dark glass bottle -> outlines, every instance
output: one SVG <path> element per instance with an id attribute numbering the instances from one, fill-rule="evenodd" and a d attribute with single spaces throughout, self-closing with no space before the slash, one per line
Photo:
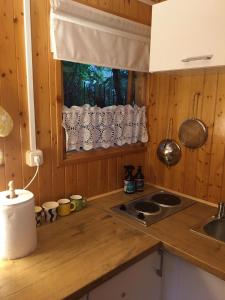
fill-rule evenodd
<path id="1" fill-rule="evenodd" d="M 135 183 L 136 191 L 143 191 L 144 189 L 144 176 L 142 172 L 142 167 L 140 166 L 138 166 L 136 175 L 135 176 Z"/>
<path id="2" fill-rule="evenodd" d="M 130 194 L 134 193 L 135 191 L 135 180 L 133 174 L 132 176 L 133 169 L 134 171 L 134 166 L 130 165 L 126 165 L 128 166 L 124 166 L 126 174 L 124 180 L 124 192 Z"/>

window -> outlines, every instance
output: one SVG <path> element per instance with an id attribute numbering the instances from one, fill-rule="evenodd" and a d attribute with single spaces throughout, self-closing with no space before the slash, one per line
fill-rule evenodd
<path id="1" fill-rule="evenodd" d="M 74 161 L 96 159 L 111 155 L 132 152 L 143 151 L 144 145 L 141 143 L 116 147 L 111 147 L 107 150 L 99 148 L 88 151 L 83 151 L 81 147 L 76 147 L 76 151 L 68 151 L 68 140 L 64 137 L 73 132 L 75 136 L 84 129 L 84 120 L 80 117 L 80 125 L 77 131 L 73 122 L 69 118 L 64 132 L 62 125 L 62 116 L 66 115 L 62 104 L 67 104 L 67 116 L 74 113 L 74 103 L 77 111 L 89 107 L 90 111 L 96 108 L 104 110 L 110 110 L 110 108 L 130 106 L 126 104 L 134 104 L 134 98 L 138 99 L 138 105 L 146 105 L 146 92 L 147 74 L 133 72 L 133 71 L 144 72 L 148 72 L 149 68 L 149 56 L 150 26 L 143 25 L 91 7 L 72 1 L 58 0 L 60 1 L 51 1 L 50 25 L 51 49 L 54 60 L 59 61 L 50 67 L 56 70 L 55 78 L 51 78 L 53 83 L 56 78 L 56 85 L 52 84 L 52 96 L 56 93 L 57 101 L 56 111 L 57 115 L 57 149 L 58 164 Z M 84 64 L 86 63 L 93 64 L 87 68 L 88 77 L 78 75 L 74 81 L 74 72 L 70 70 L 76 67 L 71 63 L 66 62 L 76 62 L 77 69 L 80 63 Z M 104 71 L 98 72 L 101 69 L 93 66 L 94 64 L 113 68 L 109 69 L 103 68 Z M 99 73 L 105 75 L 99 80 L 93 79 Z M 114 70 L 115 67 L 132 71 Z M 134 122 L 130 122 L 127 126 L 132 126 Z M 72 81 L 72 87 L 67 82 Z M 68 65 L 66 69 L 64 73 L 64 66 Z M 98 112 L 94 112 L 93 115 L 97 115 Z M 128 115 L 124 114 L 124 119 Z M 66 81 L 65 77 L 69 77 Z"/>
<path id="2" fill-rule="evenodd" d="M 124 70 L 114 69 L 106 67 L 101 67 L 93 65 L 83 64 L 63 61 L 63 75 L 64 97 L 64 103 L 68 108 L 74 105 L 81 106 L 85 104 L 89 104 L 92 106 L 96 105 L 100 108 L 113 105 L 123 105 L 127 104 L 128 96 L 128 71 Z M 134 94 L 133 96 L 133 102 L 134 100 Z"/>
<path id="3" fill-rule="evenodd" d="M 66 104 L 63 111 L 63 124 L 66 134 L 66 151 L 87 151 L 100 148 L 120 147 L 127 144 L 134 144 L 138 142 L 147 142 L 148 139 L 146 125 L 145 107 L 139 107 L 136 105 L 127 105 L 128 93 L 128 71 L 77 63 L 69 62 L 63 62 L 64 104 Z M 135 95 L 133 92 L 132 97 L 132 104 L 135 104 Z M 134 85 L 129 85 L 134 89 Z"/>
<path id="4" fill-rule="evenodd" d="M 69 77 L 72 82 L 72 74 L 70 73 L 71 69 L 67 67 L 67 74 L 65 75 L 64 66 L 65 62 L 55 61 L 56 90 L 57 104 L 56 108 L 57 118 L 57 165 L 59 166 L 76 162 L 88 161 L 111 157 L 131 153 L 136 153 L 146 151 L 147 147 L 146 144 L 139 142 L 135 144 L 129 145 L 111 147 L 107 149 L 102 148 L 94 149 L 87 151 L 68 151 L 66 144 L 66 132 L 62 125 L 63 105 L 67 104 L 68 106 L 74 105 L 74 101 L 69 100 L 69 93 L 76 93 L 69 89 L 66 91 L 64 90 L 65 76 Z M 126 89 L 127 97 L 123 96 L 123 100 L 125 99 L 127 103 L 132 103 L 131 99 L 137 99 L 136 104 L 140 106 L 146 105 L 147 94 L 148 92 L 146 88 L 148 79 L 148 74 L 139 72 L 128 71 L 124 71 L 123 76 L 124 86 L 127 80 L 126 88 L 122 87 L 124 96 Z M 82 99 L 85 98 L 80 96 L 81 102 L 75 105 L 83 105 Z M 76 65 L 80 65 L 75 63 L 68 63 L 67 66 Z M 110 101 L 106 101 L 106 105 L 111 105 Z M 112 74 L 112 70 L 107 72 Z M 90 97 L 84 99 L 92 99 Z M 90 103 L 90 105 L 94 105 L 94 103 Z M 116 101 L 114 95 L 114 101 Z M 103 108 L 107 110 L 107 107 Z"/>

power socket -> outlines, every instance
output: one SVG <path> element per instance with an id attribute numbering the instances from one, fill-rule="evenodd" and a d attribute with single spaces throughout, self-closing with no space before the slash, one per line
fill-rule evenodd
<path id="1" fill-rule="evenodd" d="M 43 164 L 43 153 L 42 151 L 37 149 L 38 150 L 30 150 L 26 152 L 26 164 L 31 167 L 33 167 L 37 166 L 36 160 L 37 156 L 39 159 L 39 166 Z"/>

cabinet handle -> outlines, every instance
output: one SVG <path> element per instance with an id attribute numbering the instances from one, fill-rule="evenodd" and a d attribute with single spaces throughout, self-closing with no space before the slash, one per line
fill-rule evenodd
<path id="1" fill-rule="evenodd" d="M 164 254 L 162 249 L 160 249 L 159 248 L 158 253 L 160 256 L 160 264 L 159 269 L 156 269 L 155 271 L 158 276 L 161 277 L 163 276 L 163 254 Z"/>
<path id="2" fill-rule="evenodd" d="M 202 60 L 208 60 L 212 59 L 213 55 L 211 54 L 209 55 L 197 56 L 193 57 L 189 57 L 181 60 L 183 62 L 188 62 Z"/>

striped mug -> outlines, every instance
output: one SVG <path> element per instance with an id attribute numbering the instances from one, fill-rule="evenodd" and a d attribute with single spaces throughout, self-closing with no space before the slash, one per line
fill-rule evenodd
<path id="1" fill-rule="evenodd" d="M 44 209 L 45 217 L 46 222 L 50 223 L 55 221 L 57 217 L 57 207 L 60 205 L 56 202 L 52 201 L 48 202 L 46 202 L 42 204 L 42 208 Z"/>

